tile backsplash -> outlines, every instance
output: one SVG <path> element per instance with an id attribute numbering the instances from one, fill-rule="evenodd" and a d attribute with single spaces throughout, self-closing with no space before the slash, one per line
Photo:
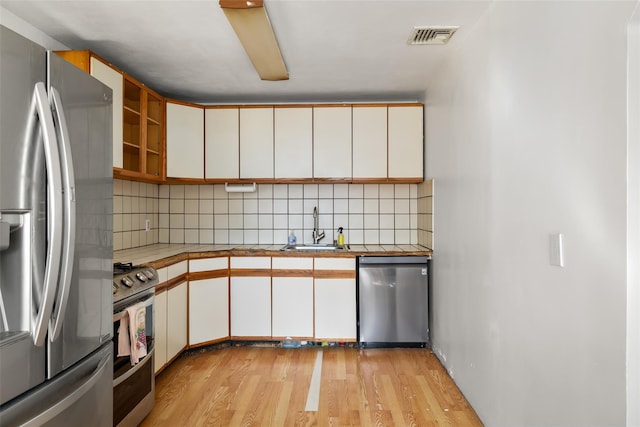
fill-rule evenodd
<path id="1" fill-rule="evenodd" d="M 433 200 L 434 180 L 428 180 L 418 185 L 418 215 L 417 222 L 418 244 L 432 249 L 434 248 L 433 229 Z"/>
<path id="2" fill-rule="evenodd" d="M 191 185 L 160 185 L 114 180 L 114 250 L 125 249 L 157 243 L 244 244 L 286 244 L 288 233 L 293 230 L 299 242 L 310 243 L 313 226 L 313 209 L 317 206 L 319 214 L 319 227 L 326 235 L 322 242 L 332 242 L 336 237 L 338 227 L 344 227 L 345 242 L 349 244 L 417 244 L 430 247 L 433 240 L 431 216 L 432 186 L 430 181 L 419 184 L 259 184 L 254 193 L 227 193 L 223 184 Z M 145 231 L 146 219 L 150 224 L 150 231 Z"/>
<path id="3" fill-rule="evenodd" d="M 138 182 L 114 179 L 113 199 L 114 207 L 113 223 L 114 236 L 113 240 L 114 250 L 125 249 L 159 243 L 158 216 L 159 209 L 158 192 L 160 187 L 156 184 L 140 183 Z M 148 218 L 150 231 L 145 231 Z"/>

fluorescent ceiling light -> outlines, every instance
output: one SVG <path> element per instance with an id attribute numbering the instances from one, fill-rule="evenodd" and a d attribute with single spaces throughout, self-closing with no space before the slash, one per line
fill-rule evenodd
<path id="1" fill-rule="evenodd" d="M 244 0 L 220 0 L 219 4 L 243 46 L 253 65 L 262 80 L 268 80 L 272 81 L 289 79 L 288 73 L 266 11 L 263 5 L 263 0 L 248 1 Z"/>

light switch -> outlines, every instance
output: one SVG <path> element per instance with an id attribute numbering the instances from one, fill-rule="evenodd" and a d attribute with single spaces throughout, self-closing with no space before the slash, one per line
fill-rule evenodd
<path id="1" fill-rule="evenodd" d="M 555 233 L 550 236 L 550 265 L 555 266 L 564 267 L 564 237 L 562 233 Z"/>

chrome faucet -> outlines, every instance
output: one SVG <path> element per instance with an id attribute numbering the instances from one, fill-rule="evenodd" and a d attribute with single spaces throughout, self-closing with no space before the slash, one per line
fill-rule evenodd
<path id="1" fill-rule="evenodd" d="M 316 244 L 322 239 L 326 236 L 324 231 L 320 232 L 318 231 L 319 227 L 319 220 L 317 207 L 314 207 L 313 213 L 314 223 L 314 228 L 312 233 L 313 243 Z"/>

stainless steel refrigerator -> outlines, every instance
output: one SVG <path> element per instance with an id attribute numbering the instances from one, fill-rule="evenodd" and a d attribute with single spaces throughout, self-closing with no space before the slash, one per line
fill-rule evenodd
<path id="1" fill-rule="evenodd" d="M 112 205 L 111 90 L 90 76 L 40 46 L 4 27 L 0 27 L 0 425 L 112 426 Z"/>

